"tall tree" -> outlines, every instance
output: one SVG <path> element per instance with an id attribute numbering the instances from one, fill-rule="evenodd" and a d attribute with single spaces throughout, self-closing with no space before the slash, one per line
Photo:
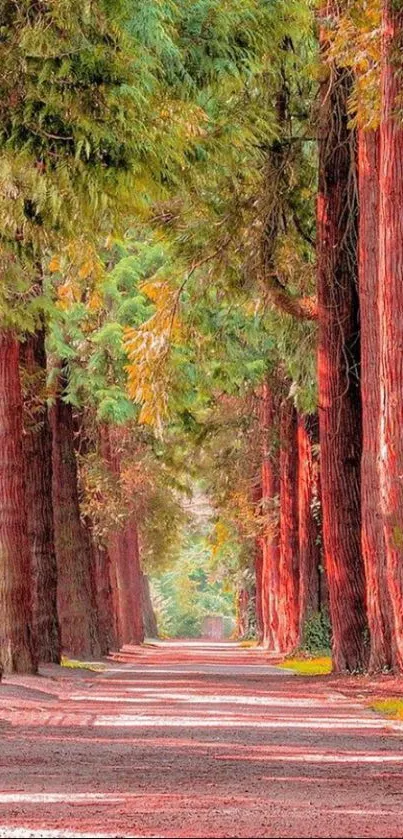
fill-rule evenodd
<path id="1" fill-rule="evenodd" d="M 60 630 L 57 611 L 57 565 L 54 541 L 54 530 L 52 492 L 52 443 L 46 396 L 46 365 L 45 330 L 43 325 L 34 333 L 27 336 L 21 347 L 20 353 L 24 387 L 24 432 L 23 445 L 27 514 L 27 528 L 33 566 L 33 615 L 37 640 L 39 660 L 45 662 L 60 662 Z"/>
<path id="2" fill-rule="evenodd" d="M 305 622 L 308 617 L 322 608 L 322 571 L 321 567 L 322 555 L 321 544 L 320 503 L 319 456 L 314 450 L 314 446 L 318 449 L 319 438 L 318 419 L 317 415 L 300 415 L 298 417 L 298 507 L 299 593 L 299 632 L 302 639 Z"/>
<path id="3" fill-rule="evenodd" d="M 403 131 L 400 110 L 402 92 L 401 69 L 401 51 L 403 40 L 403 13 L 400 2 L 385 0 L 382 4 L 383 13 L 382 28 L 382 94 L 380 168 L 380 233 L 379 278 L 381 412 L 382 416 L 380 431 L 380 486 L 386 548 L 386 572 L 391 601 L 396 650 L 396 663 L 401 671 L 403 667 L 403 445 L 401 432 L 403 416 L 403 295 L 403 219 L 401 209 L 403 198 Z"/>
<path id="4" fill-rule="evenodd" d="M 279 604 L 279 616 L 280 626 L 279 633 L 282 652 L 289 652 L 297 647 L 299 638 L 299 550 L 298 527 L 298 455 L 297 432 L 297 413 L 291 398 L 285 398 L 281 406 L 280 429 L 280 547 L 279 580 L 280 599 Z"/>
<path id="5" fill-rule="evenodd" d="M 87 657 L 95 657 L 100 654 L 98 620 L 95 595 L 93 558 L 80 514 L 77 467 L 74 440 L 74 423 L 72 407 L 66 400 L 68 383 L 66 366 L 61 369 L 59 384 L 59 391 L 51 411 L 51 417 L 53 444 L 53 498 L 56 552 L 58 571 L 58 608 L 61 630 L 62 648 L 75 655 Z"/>
<path id="6" fill-rule="evenodd" d="M 22 440 L 22 398 L 19 374 L 19 344 L 11 329 L 0 332 L 0 435 L 1 457 L 0 482 L 0 672 L 35 672 L 37 665 L 32 613 L 31 559 L 25 520 L 24 468 Z"/>
<path id="7" fill-rule="evenodd" d="M 372 671 L 381 671 L 393 664 L 393 625 L 387 575 L 385 541 L 383 526 L 380 492 L 379 468 L 382 420 L 380 376 L 381 326 L 379 315 L 379 210 L 380 192 L 379 187 L 380 141 L 379 130 L 365 129 L 359 130 L 359 188 L 360 210 L 359 245 L 359 284 L 361 323 L 361 380 L 363 411 L 363 446 L 361 472 L 362 548 L 366 574 L 367 611 L 370 634 L 370 657 L 369 666 Z"/>
<path id="8" fill-rule="evenodd" d="M 360 470 L 362 447 L 361 417 L 359 320 L 357 241 L 358 213 L 356 187 L 356 133 L 349 127 L 348 104 L 352 89 L 352 72 L 328 61 L 329 38 L 325 28 L 325 20 L 337 20 L 340 5 L 330 0 L 322 5 L 321 51 L 323 64 L 329 69 L 321 84 L 321 100 L 319 150 L 319 184 L 317 225 L 319 336 L 318 368 L 324 551 L 328 579 L 333 636 L 333 663 L 336 671 L 355 671 L 364 668 L 367 660 L 365 590 L 364 569 L 361 550 Z"/>

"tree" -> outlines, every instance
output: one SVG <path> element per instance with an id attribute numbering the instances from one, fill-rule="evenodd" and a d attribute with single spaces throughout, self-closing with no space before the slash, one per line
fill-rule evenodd
<path id="1" fill-rule="evenodd" d="M 355 132 L 348 127 L 348 103 L 352 88 L 351 72 L 332 63 L 321 85 L 321 111 L 319 154 L 318 233 L 318 292 L 319 326 L 318 376 L 324 547 L 333 634 L 333 663 L 336 671 L 355 671 L 364 668 L 367 660 L 366 639 L 365 581 L 361 549 L 360 475 L 362 443 L 359 369 L 360 365 L 357 242 L 358 211 L 355 184 L 356 150 Z M 337 20 L 338 5 L 328 2 L 322 8 L 323 15 Z M 322 58 L 325 64 L 330 44 L 324 26 L 321 35 Z"/>
<path id="2" fill-rule="evenodd" d="M 29 543 L 32 559 L 33 585 L 33 616 L 37 642 L 39 661 L 60 663 L 60 630 L 57 611 L 57 564 L 54 540 L 54 527 L 52 493 L 52 442 L 46 395 L 46 364 L 45 329 L 43 324 L 36 332 L 27 336 L 20 348 L 20 357 L 24 390 L 24 427 L 23 450 L 27 513 L 27 526 Z"/>
<path id="3" fill-rule="evenodd" d="M 22 440 L 22 399 L 19 375 L 19 344 L 11 330 L 0 332 L 0 439 L 2 455 L 2 468 L 0 472 L 0 606 L 1 623 L 0 671 L 11 672 L 35 672 L 37 664 L 35 641 L 33 634 L 31 572 L 31 562 L 25 520 L 24 470 Z"/>
<path id="4" fill-rule="evenodd" d="M 318 450 L 319 440 L 318 415 L 298 415 L 298 541 L 299 563 L 299 636 L 302 640 L 306 620 L 314 613 L 320 612 L 324 605 L 322 601 L 323 586 L 322 581 L 322 537 L 321 528 L 319 456 Z"/>
<path id="5" fill-rule="evenodd" d="M 53 499 L 56 553 L 58 566 L 58 609 L 61 631 L 62 648 L 76 655 L 84 657 L 95 657 L 100 654 L 98 621 L 95 592 L 95 570 L 93 566 L 93 557 L 81 517 L 78 490 L 77 469 L 74 439 L 74 423 L 72 407 L 66 400 L 67 379 L 68 373 L 65 365 L 60 372 L 58 392 L 51 413 L 53 445 Z"/>
<path id="6" fill-rule="evenodd" d="M 386 0 L 382 4 L 383 13 L 382 92 L 380 167 L 380 219 L 379 284 L 381 412 L 382 418 L 380 433 L 380 486 L 383 520 L 386 545 L 386 569 L 393 621 L 394 639 L 396 647 L 396 663 L 401 671 L 403 667 L 403 570 L 402 533 L 403 485 L 402 481 L 403 465 L 403 449 L 401 436 L 403 372 L 401 347 L 403 335 L 402 302 L 402 254 L 403 240 L 402 217 L 400 210 L 403 197 L 403 169 L 402 164 L 403 132 L 400 115 L 398 111 L 402 89 L 398 54 L 401 47 L 403 30 L 403 13 L 399 4 Z"/>

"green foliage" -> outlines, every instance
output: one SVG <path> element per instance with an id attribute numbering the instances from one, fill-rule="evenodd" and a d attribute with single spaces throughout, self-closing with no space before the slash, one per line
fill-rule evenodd
<path id="1" fill-rule="evenodd" d="M 198 637 L 201 633 L 203 618 L 210 615 L 221 615 L 229 618 L 234 617 L 234 584 L 231 578 L 224 578 L 217 568 L 206 538 L 195 533 L 188 532 L 185 536 L 178 558 L 171 568 L 158 576 L 153 576 L 151 582 L 154 603 L 160 635 L 172 637 Z"/>
<path id="2" fill-rule="evenodd" d="M 305 623 L 303 630 L 302 648 L 312 654 L 329 650 L 331 649 L 332 637 L 330 619 L 327 611 L 322 610 L 321 612 L 316 612 L 309 615 Z"/>

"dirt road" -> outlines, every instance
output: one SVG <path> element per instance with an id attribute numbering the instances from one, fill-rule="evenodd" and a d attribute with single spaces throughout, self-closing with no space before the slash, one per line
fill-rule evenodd
<path id="1" fill-rule="evenodd" d="M 260 651 L 238 649 L 234 646 L 166 645 L 127 651 L 121 661 L 112 662 L 103 674 L 47 668 L 42 677 L 7 679 L 0 686 L 0 837 L 97 835 L 117 837 L 403 837 L 403 727 L 386 721 L 365 708 L 364 704 L 336 691 L 332 682 L 294 677 L 267 665 L 267 657 Z"/>

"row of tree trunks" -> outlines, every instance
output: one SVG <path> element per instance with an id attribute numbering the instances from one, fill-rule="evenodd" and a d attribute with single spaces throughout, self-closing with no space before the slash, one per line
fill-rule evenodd
<path id="1" fill-rule="evenodd" d="M 307 617 L 327 605 L 324 591 L 324 577 L 321 566 L 322 559 L 318 438 L 318 420 L 316 416 L 298 416 L 291 398 L 284 398 L 284 388 L 267 380 L 261 392 L 260 427 L 262 457 L 260 499 L 263 524 L 262 532 L 257 541 L 255 563 L 257 621 L 260 641 L 269 651 L 282 653 L 290 651 L 298 646 Z M 278 431 L 279 413 L 281 426 Z"/>

